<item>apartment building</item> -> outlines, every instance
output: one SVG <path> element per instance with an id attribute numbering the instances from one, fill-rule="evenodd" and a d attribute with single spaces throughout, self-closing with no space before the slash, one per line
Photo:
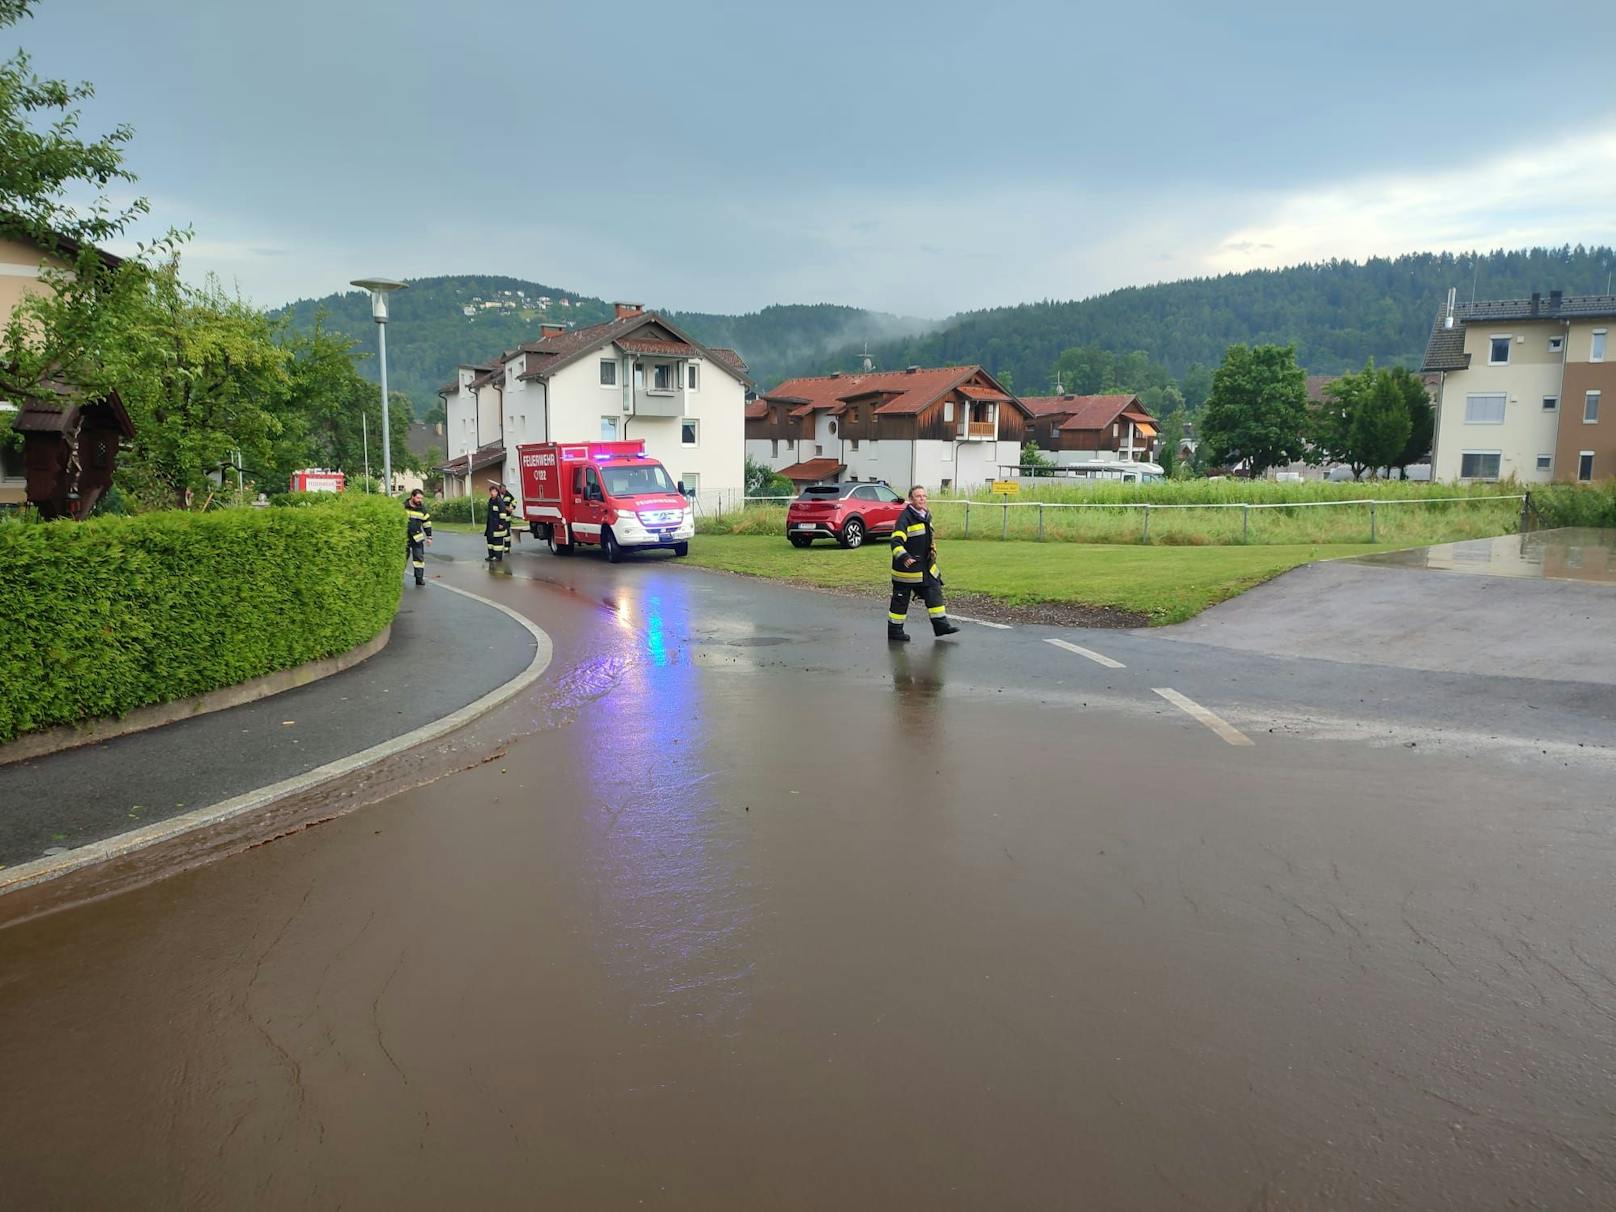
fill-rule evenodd
<path id="1" fill-rule="evenodd" d="M 913 366 L 901 371 L 845 373 L 789 379 L 753 401 L 746 410 L 746 454 L 800 485 L 848 480 L 883 481 L 903 492 L 914 483 L 936 488 L 973 488 L 991 481 L 1018 464 L 1028 413 L 1022 403 L 979 366 L 928 368 Z"/>
<path id="2" fill-rule="evenodd" d="M 1153 455 L 1160 425 L 1134 394 L 1085 395 L 1063 394 L 1043 397 L 1025 397 L 1021 400 L 1031 413 L 1027 436 L 1038 443 L 1039 450 L 1061 467 L 1096 461 L 1149 462 Z"/>
<path id="3" fill-rule="evenodd" d="M 1591 481 L 1616 476 L 1616 364 L 1608 338 L 1616 316 L 1616 295 L 1565 296 L 1554 290 L 1546 296 L 1455 304 L 1452 292 L 1433 329 L 1421 369 L 1437 373 L 1433 479 L 1483 481 L 1512 477 L 1528 483 Z"/>
<path id="4" fill-rule="evenodd" d="M 750 383 L 744 361 L 731 349 L 701 346 L 664 318 L 633 303 L 617 303 L 613 320 L 583 328 L 541 323 L 539 337 L 486 362 L 458 367 L 456 379 L 438 390 L 445 402 L 448 460 L 442 467 L 448 496 L 483 490 L 486 480 L 497 479 L 520 495 L 515 447 L 529 442 L 645 439 L 647 454 L 657 459 L 696 496 L 698 508 L 716 509 L 721 497 L 738 495 L 744 488 L 745 393 Z"/>

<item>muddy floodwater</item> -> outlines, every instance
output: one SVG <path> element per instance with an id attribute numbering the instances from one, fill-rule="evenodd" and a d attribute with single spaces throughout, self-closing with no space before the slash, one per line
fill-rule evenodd
<path id="1" fill-rule="evenodd" d="M 582 560 L 485 589 L 531 613 L 556 639 L 553 674 L 483 727 L 479 761 L 326 823 L 128 893 L 0 929 L 0 1205 L 19 1208 L 1464 1208 L 1616 1206 L 1616 952 L 1609 777 L 1469 755 L 1267 736 L 1235 749 L 1128 678 L 1012 632 L 971 631 L 953 651 L 924 639 L 891 655 L 877 643 L 881 611 L 767 586 Z"/>

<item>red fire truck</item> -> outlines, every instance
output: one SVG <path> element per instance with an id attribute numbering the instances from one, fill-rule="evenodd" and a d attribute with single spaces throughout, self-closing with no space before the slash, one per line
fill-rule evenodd
<path id="1" fill-rule="evenodd" d="M 660 462 L 644 454 L 644 440 L 573 443 L 546 443 L 518 445 L 523 513 L 535 537 L 546 539 L 555 555 L 571 555 L 577 544 L 599 546 L 614 564 L 629 550 L 658 547 L 672 550 L 676 556 L 685 556 L 694 530 L 694 513 L 681 484 L 676 484 Z"/>
<path id="2" fill-rule="evenodd" d="M 292 472 L 290 480 L 290 490 L 294 492 L 326 492 L 341 493 L 345 487 L 345 477 L 343 472 L 318 469 L 305 469 Z"/>

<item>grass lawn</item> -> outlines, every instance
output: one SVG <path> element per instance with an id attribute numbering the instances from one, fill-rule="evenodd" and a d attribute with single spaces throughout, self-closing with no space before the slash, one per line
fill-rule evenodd
<path id="1" fill-rule="evenodd" d="M 1146 614 L 1153 625 L 1179 622 L 1292 568 L 1318 560 L 1388 549 L 1367 544 L 1316 544 L 1184 547 L 958 540 L 941 545 L 942 571 L 949 591 L 982 595 L 1013 606 L 1053 601 Z M 833 589 L 866 588 L 875 593 L 887 592 L 890 555 L 885 541 L 851 551 L 823 543 L 806 550 L 793 549 L 782 536 L 706 535 L 695 538 L 687 561 L 704 567 Z"/>

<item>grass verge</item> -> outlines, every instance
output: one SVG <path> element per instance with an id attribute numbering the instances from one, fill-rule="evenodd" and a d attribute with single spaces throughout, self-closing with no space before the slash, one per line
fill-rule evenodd
<path id="1" fill-rule="evenodd" d="M 942 569 L 949 593 L 979 596 L 1011 607 L 1032 608 L 1054 603 L 1101 611 L 1087 622 L 1105 623 L 1104 611 L 1118 612 L 1113 624 L 1167 624 L 1181 621 L 1295 567 L 1319 560 L 1387 549 L 1384 545 L 1342 544 L 1158 547 L 972 540 L 951 542 L 941 548 Z M 688 562 L 712 569 L 842 591 L 861 590 L 883 597 L 888 590 L 889 550 L 884 542 L 851 551 L 819 543 L 807 550 L 792 549 L 782 536 L 702 535 L 692 544 Z M 1045 622 L 1046 612 L 1028 611 Z"/>

